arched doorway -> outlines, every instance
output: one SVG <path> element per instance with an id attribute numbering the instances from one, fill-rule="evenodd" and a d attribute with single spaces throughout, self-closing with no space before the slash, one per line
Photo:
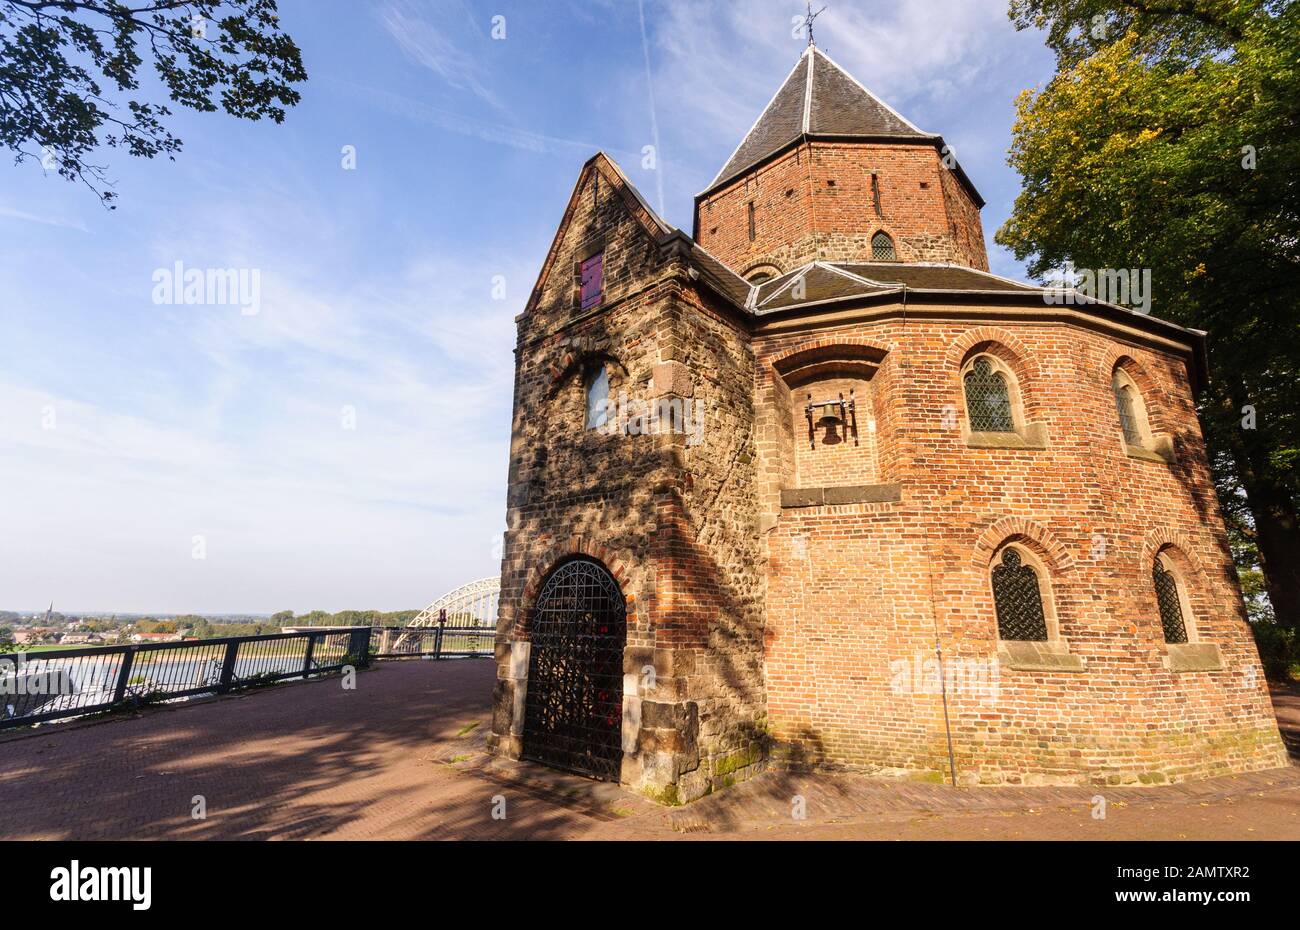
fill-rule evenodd
<path id="1" fill-rule="evenodd" d="M 531 643 L 525 706 L 523 758 L 608 781 L 619 781 L 621 765 L 623 652 L 626 639 L 626 607 L 616 580 L 599 561 L 576 557 L 557 566 L 543 583 L 529 621 Z"/>

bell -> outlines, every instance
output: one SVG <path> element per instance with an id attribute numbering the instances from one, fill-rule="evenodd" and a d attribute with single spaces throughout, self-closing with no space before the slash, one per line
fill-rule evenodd
<path id="1" fill-rule="evenodd" d="M 832 430 L 842 424 L 843 417 L 840 403 L 827 403 L 818 406 L 819 415 L 816 421 L 819 427 Z"/>

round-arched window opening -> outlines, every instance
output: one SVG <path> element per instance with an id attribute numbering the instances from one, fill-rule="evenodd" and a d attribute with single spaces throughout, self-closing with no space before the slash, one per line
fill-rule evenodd
<path id="1" fill-rule="evenodd" d="M 770 263 L 765 262 L 749 267 L 742 275 L 750 284 L 757 285 L 770 281 L 778 277 L 783 273 L 780 268 Z"/>
<path id="2" fill-rule="evenodd" d="M 1157 556 L 1153 562 L 1152 577 L 1158 604 L 1161 625 L 1166 643 L 1180 644 L 1189 642 L 1188 629 L 1188 615 L 1186 593 L 1173 567 L 1163 554 Z"/>
<path id="3" fill-rule="evenodd" d="M 1112 391 L 1117 413 L 1125 443 L 1130 446 L 1148 447 L 1151 443 L 1151 434 L 1144 400 L 1136 385 L 1127 372 L 1117 368 L 1112 375 Z"/>
<path id="4" fill-rule="evenodd" d="M 1014 432 L 1016 428 L 1013 407 L 1007 373 L 989 357 L 981 355 L 976 357 L 963 376 L 963 383 L 968 420 L 972 432 Z"/>
<path id="5" fill-rule="evenodd" d="M 602 365 L 592 371 L 588 377 L 586 389 L 586 429 L 597 429 L 605 426 L 608 420 L 609 410 L 609 379 L 606 367 Z"/>
<path id="6" fill-rule="evenodd" d="M 887 233 L 880 231 L 873 235 L 871 241 L 872 261 L 897 261 L 897 256 L 894 241 Z"/>
<path id="7" fill-rule="evenodd" d="M 1026 562 L 1019 549 L 1009 546 L 1003 552 L 1000 562 L 992 570 L 992 582 L 999 639 L 1014 641 L 1047 641 L 1049 637 L 1047 618 L 1038 572 Z"/>

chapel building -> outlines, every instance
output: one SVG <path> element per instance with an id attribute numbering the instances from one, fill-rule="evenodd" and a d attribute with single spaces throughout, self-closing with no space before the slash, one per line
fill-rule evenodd
<path id="1" fill-rule="evenodd" d="M 754 126 L 696 202 L 692 236 L 665 223 L 604 153 L 584 164 L 536 285 L 519 319 L 492 743 L 497 752 L 629 785 L 669 804 L 692 800 L 774 764 L 840 767 L 971 784 L 1156 783 L 1285 765 L 1286 758 L 1242 602 L 1194 405 L 1207 375 L 1203 334 L 1127 308 L 990 274 L 980 217 L 983 200 L 940 136 L 916 128 L 810 44 Z"/>

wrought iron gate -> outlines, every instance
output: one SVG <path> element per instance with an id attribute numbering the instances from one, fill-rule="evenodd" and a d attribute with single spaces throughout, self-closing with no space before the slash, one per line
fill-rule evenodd
<path id="1" fill-rule="evenodd" d="M 622 753 L 621 741 L 623 654 L 626 637 L 626 606 L 616 581 L 600 562 L 579 558 L 560 564 L 544 582 L 530 619 L 531 644 L 526 698 L 523 755 L 527 759 L 608 781 L 619 781 Z"/>

